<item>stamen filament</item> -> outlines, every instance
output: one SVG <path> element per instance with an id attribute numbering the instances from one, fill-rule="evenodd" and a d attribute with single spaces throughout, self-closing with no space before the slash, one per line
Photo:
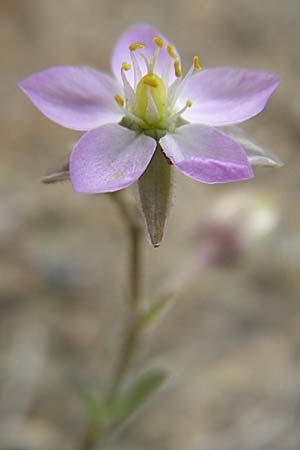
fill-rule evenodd
<path id="1" fill-rule="evenodd" d="M 144 53 L 140 53 L 139 55 L 144 61 L 146 65 L 147 71 L 149 74 L 150 72 L 150 66 L 149 62 Z"/>
<path id="2" fill-rule="evenodd" d="M 134 87 L 135 89 L 139 80 L 142 76 L 142 72 L 140 68 L 140 66 L 135 55 L 133 51 L 131 51 L 130 54 L 133 67 L 134 71 Z"/>
<path id="3" fill-rule="evenodd" d="M 169 83 L 169 79 L 170 73 L 172 57 L 171 59 L 170 55 L 167 59 L 167 60 L 163 69 L 162 75 L 162 79 L 166 87 L 167 87 Z"/>
<path id="4" fill-rule="evenodd" d="M 177 91 L 181 85 L 183 81 L 179 78 L 178 78 L 169 86 L 168 91 L 168 108 L 172 109 L 175 103 L 175 99 L 177 99 L 178 98 L 177 93 Z"/>
<path id="5" fill-rule="evenodd" d="M 128 108 L 133 111 L 135 110 L 135 108 L 136 98 L 134 89 L 133 89 L 128 80 L 125 73 L 125 69 L 122 67 L 121 71 L 121 75 L 123 83 L 125 95 L 127 110 Z"/>
<path id="6" fill-rule="evenodd" d="M 177 118 L 181 116 L 186 110 L 186 109 L 191 107 L 192 106 L 192 102 L 189 98 L 186 102 L 185 106 L 182 108 L 177 112 L 169 117 L 167 121 L 163 124 L 166 128 L 167 127 L 171 124 L 175 122 Z"/>
<path id="7" fill-rule="evenodd" d="M 160 50 L 160 47 L 157 47 L 155 50 L 153 58 L 150 60 L 149 67 L 149 73 L 153 73 L 155 64 L 156 61 Z"/>
<path id="8" fill-rule="evenodd" d="M 186 102 L 185 106 L 178 111 L 178 112 L 171 116 L 172 121 L 175 118 L 179 117 L 186 109 L 191 107 L 192 106 L 192 102 L 189 98 Z"/>
<path id="9" fill-rule="evenodd" d="M 163 47 L 164 43 L 162 38 L 158 36 L 154 36 L 153 41 L 157 46 L 157 48 L 156 48 L 153 56 L 150 61 L 147 65 L 147 68 L 149 73 L 153 73 L 155 64 L 160 50 Z"/>
<path id="10" fill-rule="evenodd" d="M 181 80 L 179 79 L 175 80 L 168 90 L 168 106 L 171 110 L 173 108 L 187 81 L 192 75 L 195 71 L 193 63 L 190 68 L 186 74 Z"/>

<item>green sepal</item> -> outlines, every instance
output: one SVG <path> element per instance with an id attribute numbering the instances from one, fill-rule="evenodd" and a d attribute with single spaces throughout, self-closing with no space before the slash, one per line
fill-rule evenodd
<path id="1" fill-rule="evenodd" d="M 145 220 L 151 243 L 154 247 L 158 247 L 162 241 L 170 204 L 171 188 L 171 165 L 163 153 L 160 144 L 158 143 L 154 154 L 146 170 L 138 181 L 138 188 L 141 207 Z"/>

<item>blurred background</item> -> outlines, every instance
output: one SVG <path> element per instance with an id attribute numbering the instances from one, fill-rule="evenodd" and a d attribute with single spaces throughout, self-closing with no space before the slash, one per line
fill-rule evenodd
<path id="1" fill-rule="evenodd" d="M 67 155 L 80 133 L 61 128 L 41 115 L 17 88 L 17 82 L 31 73 L 53 65 L 67 64 L 90 65 L 109 72 L 110 54 L 119 35 L 125 27 L 138 21 L 150 22 L 175 42 L 182 55 L 186 69 L 195 53 L 205 66 L 230 65 L 276 71 L 283 81 L 263 114 L 247 123 L 247 130 L 259 142 L 273 149 L 286 164 L 282 169 L 256 169 L 256 179 L 242 183 L 214 186 L 201 184 L 175 173 L 173 205 L 165 238 L 161 248 L 153 250 L 145 239 L 144 290 L 146 298 L 151 299 L 165 290 L 179 289 L 174 306 L 163 320 L 146 338 L 132 371 L 137 371 L 149 364 L 162 364 L 172 374 L 164 389 L 124 427 L 110 443 L 112 449 L 147 450 L 299 450 L 300 444 L 300 188 L 300 5 L 299 0 L 208 0 L 51 0 L 0 0 L 1 80 L 0 89 L 1 164 L 0 169 L 0 448 L 7 450 L 76 449 L 84 426 L 84 413 L 80 400 L 80 394 L 90 388 L 103 389 L 109 378 L 124 327 L 127 259 L 126 233 L 115 206 L 106 195 L 92 196 L 74 194 L 68 183 L 49 186 L 40 184 L 40 178 Z"/>

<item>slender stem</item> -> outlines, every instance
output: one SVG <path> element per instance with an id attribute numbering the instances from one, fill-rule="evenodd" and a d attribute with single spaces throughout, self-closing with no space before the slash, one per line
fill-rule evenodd
<path id="1" fill-rule="evenodd" d="M 129 274 L 130 286 L 129 309 L 129 317 L 126 332 L 121 350 L 120 355 L 108 394 L 108 403 L 110 404 L 113 400 L 126 373 L 137 345 L 139 329 L 140 309 L 140 299 L 141 281 L 140 272 L 141 268 L 140 259 L 140 229 L 134 225 L 129 231 L 131 245 L 130 246 L 130 261 Z"/>
<path id="2" fill-rule="evenodd" d="M 131 288 L 130 299 L 131 309 L 137 313 L 138 311 L 140 297 L 141 287 L 141 275 L 140 270 L 141 272 L 140 255 L 140 228 L 136 226 L 131 226 L 130 229 L 131 251 L 130 260 L 130 290 Z"/>
<path id="3" fill-rule="evenodd" d="M 141 290 L 141 245 L 140 241 L 141 235 L 141 228 L 136 214 L 125 203 L 119 192 L 111 194 L 111 196 L 117 205 L 124 220 L 127 224 L 128 232 L 130 242 L 129 268 L 129 304 L 131 315 L 138 315 L 139 311 L 139 307 Z"/>
<path id="4" fill-rule="evenodd" d="M 128 275 L 129 279 L 129 316 L 124 338 L 118 359 L 106 397 L 106 404 L 108 409 L 111 407 L 127 372 L 136 349 L 138 342 L 140 328 L 139 324 L 140 320 L 141 276 L 141 229 L 135 215 L 128 207 L 120 193 L 112 193 L 111 196 L 118 208 L 127 226 L 129 239 L 129 271 Z M 105 429 L 101 426 L 95 426 L 95 424 L 91 419 L 79 448 L 81 450 L 92 450 L 96 444 L 101 444 L 105 439 Z"/>
<path id="5" fill-rule="evenodd" d="M 96 442 L 100 442 L 101 438 L 103 434 L 101 429 L 96 430 L 96 428 L 90 423 L 89 423 L 80 445 L 79 449 L 82 450 L 90 450 L 95 447 Z"/>

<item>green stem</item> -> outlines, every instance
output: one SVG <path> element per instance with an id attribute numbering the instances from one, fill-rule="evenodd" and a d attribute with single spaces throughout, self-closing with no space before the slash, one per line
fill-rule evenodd
<path id="1" fill-rule="evenodd" d="M 108 394 L 107 398 L 108 406 L 113 401 L 126 374 L 137 345 L 139 331 L 140 307 L 140 298 L 141 282 L 140 271 L 141 267 L 140 260 L 140 230 L 138 227 L 132 226 L 129 231 L 131 245 L 130 246 L 130 266 L 129 271 L 130 286 L 129 309 L 129 314 L 128 323 L 121 350 L 120 355 Z"/>
<path id="2" fill-rule="evenodd" d="M 120 388 L 129 368 L 131 361 L 136 349 L 138 342 L 140 327 L 141 273 L 141 230 L 136 216 L 129 208 L 125 202 L 121 193 L 111 193 L 111 197 L 118 207 L 123 219 L 127 226 L 129 238 L 129 311 L 129 316 L 124 338 L 117 363 L 112 377 L 112 381 L 106 397 L 106 405 L 109 410 Z M 81 450 L 92 450 L 96 444 L 100 445 L 104 443 L 106 435 L 106 431 L 104 427 L 98 426 L 91 419 L 79 448 Z"/>

